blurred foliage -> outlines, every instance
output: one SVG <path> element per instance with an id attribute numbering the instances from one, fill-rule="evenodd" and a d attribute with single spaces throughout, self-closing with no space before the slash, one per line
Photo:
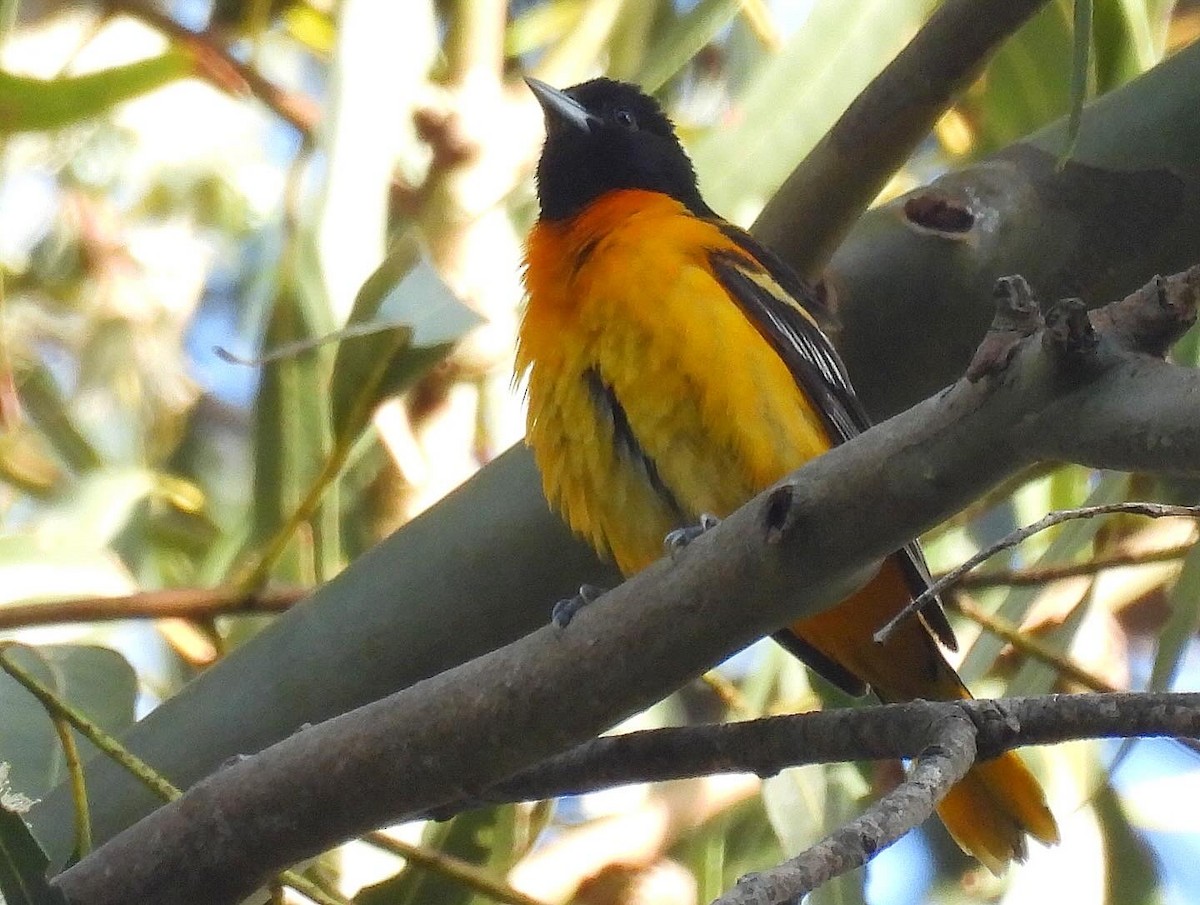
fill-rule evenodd
<path id="1" fill-rule="evenodd" d="M 50 887 L 46 876 L 48 862 L 18 812 L 10 809 L 7 804 L 0 803 L 0 887 L 7 905 L 63 905 L 65 898 Z"/>
<path id="2" fill-rule="evenodd" d="M 390 252 L 363 285 L 341 334 L 315 250 L 325 152 L 315 119 L 276 117 L 281 110 L 337 114 L 331 62 L 342 12 L 320 2 L 171 4 L 151 16 L 129 2 L 75 7 L 0 4 L 0 111 L 0 519 L 0 606 L 181 587 L 328 580 L 377 535 L 390 497 L 430 480 L 449 457 L 487 458 L 490 394 L 508 392 L 507 364 L 476 366 L 453 348 L 482 318 L 447 287 L 473 283 L 448 265 L 482 212 L 455 194 L 472 184 L 505 218 L 515 249 L 532 216 L 528 175 L 539 136 L 494 126 L 485 135 L 441 135 L 456 100 L 446 81 L 473 61 L 453 59 L 448 42 L 473 14 L 485 30 L 487 4 L 438 2 L 433 68 L 415 85 L 379 87 L 378 116 L 406 118 L 401 177 L 388 187 Z M 934 0 L 823 0 L 769 3 L 740 0 L 526 0 L 509 4 L 502 34 L 481 33 L 454 46 L 482 56 L 502 45 L 508 90 L 520 69 L 567 81 L 603 71 L 640 82 L 666 102 L 693 152 L 707 198 L 730 217 L 746 223 L 850 101 L 931 15 Z M 1172 27 L 1185 36 L 1196 6 L 1156 0 L 1055 0 L 1008 42 L 895 181 L 904 186 L 990 152 L 1137 76 L 1165 53 Z M 684 865 L 695 888 L 670 888 L 661 901 L 707 901 L 748 871 L 775 863 L 857 812 L 872 774 L 859 764 L 795 769 L 764 783 L 762 796 L 712 796 L 722 804 L 688 811 L 653 789 L 633 808 L 649 823 L 665 808 L 670 826 L 635 866 Z M 1165 688 L 1195 644 L 1200 562 L 1194 549 L 1182 565 L 1157 566 L 1151 582 L 1088 581 L 1065 595 L 1059 585 L 985 589 L 980 603 L 1108 676 L 1150 671 L 1130 656 L 1158 632 L 1150 685 Z M 19 654 L 52 688 L 115 732 L 248 633 L 237 616 L 199 620 L 21 629 Z M 929 547 L 934 568 L 945 568 L 1012 526 L 1053 508 L 1127 496 L 1127 478 L 1065 467 L 936 530 Z M 0 760 L 10 764 L 13 789 L 38 796 L 62 778 L 62 755 L 49 720 L 17 686 L 0 675 Z M 424 830 L 423 844 L 503 877 L 544 842 L 521 841 L 519 808 L 482 810 Z M 742 718 L 817 703 L 803 671 L 787 658 L 758 649 L 725 668 L 738 699 L 709 705 Z M 1109 852 L 1090 847 L 1081 857 L 1109 865 L 1113 902 L 1156 901 L 1157 866 L 1108 787 L 1096 804 Z M 989 566 L 993 568 L 1084 561 L 1104 550 L 1166 545 L 1163 528 L 1074 522 Z M 358 865 L 348 849 L 340 874 L 359 902 L 482 902 L 479 894 L 424 867 Z M 1061 687 L 1053 667 L 1020 659 L 1001 642 L 963 623 L 964 676 L 982 691 L 1038 693 Z M 604 822 L 606 798 L 597 795 L 544 820 L 542 839 L 562 843 Z M 927 885 L 942 902 L 982 901 L 1001 894 L 948 859 Z M 464 386 L 478 393 L 465 431 L 451 432 L 438 420 Z M 1056 800 L 1078 803 L 1091 793 L 1049 752 Z M 864 901 L 861 874 L 824 888 L 812 901 Z M 590 902 L 633 901 L 633 882 L 589 885 Z M 409 172 L 442 199 L 456 197 L 455 216 L 421 217 L 431 202 Z M 7 810 L 0 814 L 5 853 L 29 846 Z M 0 876 L 40 870 L 35 853 L 0 865 Z M 197 43 L 166 43 L 186 30 L 165 20 L 210 26 Z M 240 59 L 266 78 L 267 88 L 233 74 Z M 1196 364 L 1198 343 L 1194 332 L 1175 357 Z M 502 101 L 510 121 L 529 98 Z M 879 871 L 905 870 L 884 856 Z M 1176 524 L 1172 538 L 1195 537 Z"/>

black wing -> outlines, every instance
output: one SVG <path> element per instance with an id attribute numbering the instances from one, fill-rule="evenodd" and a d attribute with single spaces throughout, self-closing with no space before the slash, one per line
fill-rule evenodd
<path id="1" fill-rule="evenodd" d="M 739 252 L 715 251 L 710 256 L 714 271 L 748 317 L 788 367 L 793 376 L 817 406 L 835 443 L 840 443 L 866 430 L 872 424 L 849 380 L 844 363 L 823 331 L 833 319 L 810 287 L 776 255 L 743 230 L 718 219 L 714 221 L 739 248 Z M 914 541 L 902 548 L 902 564 L 914 597 L 927 589 L 932 580 L 919 544 Z M 920 611 L 928 628 L 950 649 L 957 649 L 957 642 L 939 600 L 934 599 Z M 781 643 L 828 679 L 849 692 L 862 694 L 845 684 L 849 673 L 835 674 L 823 668 L 828 662 L 819 665 L 799 649 L 792 634 L 783 633 L 786 637 Z"/>

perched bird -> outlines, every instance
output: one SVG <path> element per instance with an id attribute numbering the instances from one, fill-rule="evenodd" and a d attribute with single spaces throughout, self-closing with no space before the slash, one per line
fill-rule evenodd
<path id="1" fill-rule="evenodd" d="M 573 528 L 630 575 L 662 555 L 664 534 L 696 523 L 704 513 L 722 517 L 800 465 L 870 426 L 840 358 L 821 328 L 829 316 L 811 289 L 770 250 L 710 209 L 699 194 L 695 172 L 660 105 L 631 85 L 600 78 L 563 90 L 528 79 L 545 115 L 547 137 L 536 173 L 540 216 L 528 239 L 525 281 L 528 298 L 519 333 L 517 372 L 528 379 L 528 442 L 534 451 L 547 497 Z M 882 646 L 871 635 L 927 585 L 928 573 L 916 543 L 892 555 L 864 588 L 826 612 L 798 621 L 775 638 L 828 681 L 857 696 L 871 688 L 882 701 L 969 698 L 970 694 L 942 654 L 937 641 L 955 646 L 950 624 L 937 604 L 904 623 Z M 958 844 L 996 872 L 1025 854 L 1026 834 L 1053 844 L 1059 833 L 1038 783 L 1015 753 L 976 765 L 937 809 Z"/>

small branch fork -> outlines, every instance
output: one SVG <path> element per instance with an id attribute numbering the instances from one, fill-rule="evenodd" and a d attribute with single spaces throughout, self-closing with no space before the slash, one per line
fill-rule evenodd
<path id="1" fill-rule="evenodd" d="M 1156 356 L 1165 355 L 1174 341 L 1196 322 L 1200 267 L 1194 267 L 1172 279 L 1157 276 L 1130 296 L 1089 313 L 1081 300 L 1072 298 L 1059 301 L 1044 315 L 1027 282 L 1020 276 L 1001 277 L 995 285 L 996 312 L 992 324 L 964 374 L 968 382 L 975 383 L 1002 375 L 1023 342 L 1041 330 L 1042 344 L 1052 357 L 1079 375 L 1099 366 L 1100 329 L 1118 346 Z M 1119 513 L 1141 515 L 1152 518 L 1171 517 L 1200 518 L 1200 506 L 1178 506 L 1148 502 L 1127 502 L 1052 512 L 1031 525 L 1015 530 L 942 576 L 874 634 L 875 643 L 885 643 L 899 626 L 959 581 L 972 570 L 1001 551 L 1014 547 L 1036 534 L 1068 521 Z"/>
<path id="2" fill-rule="evenodd" d="M 852 760 L 916 757 L 908 778 L 851 822 L 785 864 L 743 878 L 717 905 L 769 905 L 795 900 L 836 876 L 860 866 L 928 818 L 940 800 L 978 758 L 993 757 L 1014 747 L 1080 739 L 1137 737 L 1200 738 L 1200 694 L 1154 694 L 1114 693 L 1020 698 L 998 701 L 918 702 L 764 718 L 736 723 L 650 730 L 597 739 L 551 759 L 490 788 L 477 799 L 457 802 L 426 815 L 443 819 L 475 806 L 586 793 L 628 783 L 679 779 L 722 773 L 752 773 L 765 778 L 791 766 Z"/>

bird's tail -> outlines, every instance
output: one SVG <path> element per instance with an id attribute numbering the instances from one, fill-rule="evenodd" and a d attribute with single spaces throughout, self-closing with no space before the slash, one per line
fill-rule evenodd
<path id="1" fill-rule="evenodd" d="M 1046 803 L 1043 791 L 1030 771 L 1016 754 L 1008 752 L 995 759 L 978 763 L 950 791 L 936 810 L 957 844 L 998 875 L 1011 860 L 1023 860 L 1026 854 L 1025 835 L 1029 834 L 1046 844 L 1059 842 L 1058 826 Z"/>
<path id="2" fill-rule="evenodd" d="M 784 644 L 794 653 L 850 693 L 860 693 L 865 681 L 884 702 L 970 699 L 970 693 L 946 661 L 922 619 L 903 621 L 884 645 L 875 644 L 871 633 L 890 619 L 911 597 L 908 581 L 898 557 L 891 557 L 868 585 L 837 606 L 795 624 L 790 630 L 804 643 L 798 648 Z M 1016 754 L 1009 752 L 995 759 L 976 764 L 951 791 L 936 810 L 959 845 L 997 874 L 1011 861 L 1025 856 L 1025 833 L 1048 844 L 1058 841 L 1058 829 L 1038 782 Z"/>

